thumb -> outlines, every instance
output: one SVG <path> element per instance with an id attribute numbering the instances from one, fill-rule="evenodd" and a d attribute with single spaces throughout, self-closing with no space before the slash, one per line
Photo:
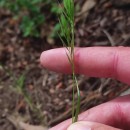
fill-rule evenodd
<path id="1" fill-rule="evenodd" d="M 118 129 L 113 127 L 98 123 L 85 121 L 79 121 L 81 122 L 77 122 L 69 126 L 70 127 L 66 130 L 120 130 L 122 129 Z"/>

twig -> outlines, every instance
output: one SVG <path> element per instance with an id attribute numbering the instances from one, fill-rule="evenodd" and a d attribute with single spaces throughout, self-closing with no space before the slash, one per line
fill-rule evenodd
<path id="1" fill-rule="evenodd" d="M 111 46 L 115 46 L 116 44 L 109 33 L 105 30 L 104 29 L 102 30 L 107 37 L 110 42 Z"/>

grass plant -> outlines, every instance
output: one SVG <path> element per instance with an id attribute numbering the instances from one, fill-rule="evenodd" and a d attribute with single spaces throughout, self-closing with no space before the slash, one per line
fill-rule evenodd
<path id="1" fill-rule="evenodd" d="M 41 110 L 39 110 L 41 109 L 36 106 L 38 105 L 35 105 L 32 99 L 26 91 L 25 88 L 26 90 L 25 86 L 25 82 L 26 78 L 25 74 L 21 74 L 23 75 L 20 75 L 17 79 L 15 78 L 16 81 L 14 86 L 19 95 L 22 95 L 24 99 L 30 108 L 32 112 L 33 111 L 37 118 L 44 123 L 46 122 Z"/>
<path id="2" fill-rule="evenodd" d="M 74 33 L 75 29 L 74 26 L 75 22 L 74 15 L 75 10 L 74 5 L 74 0 L 63 0 L 63 8 L 61 4 L 62 10 L 60 14 L 59 20 L 61 32 L 59 35 L 60 38 L 63 44 L 63 45 L 66 49 L 66 55 L 71 66 L 72 72 L 73 83 L 72 102 L 72 123 L 76 122 L 78 121 L 78 117 L 80 109 L 80 93 L 78 83 L 75 72 L 74 57 L 74 49 L 75 37 Z M 77 94 L 77 102 L 75 99 L 75 94 Z M 76 87 L 76 91 L 75 93 L 75 89 Z"/>
<path id="3" fill-rule="evenodd" d="M 31 99 L 25 90 L 25 80 L 26 78 L 24 74 L 20 75 L 16 80 L 15 78 L 16 81 L 14 86 L 17 92 L 24 97 L 24 99 L 32 110 L 34 109 L 33 104 Z"/>

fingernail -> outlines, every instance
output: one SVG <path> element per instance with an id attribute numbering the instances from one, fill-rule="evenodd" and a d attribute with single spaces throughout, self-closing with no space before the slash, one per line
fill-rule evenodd
<path id="1" fill-rule="evenodd" d="M 78 123 L 75 123 L 69 126 L 70 127 L 66 130 L 91 130 L 91 128 L 85 124 L 77 122 Z"/>

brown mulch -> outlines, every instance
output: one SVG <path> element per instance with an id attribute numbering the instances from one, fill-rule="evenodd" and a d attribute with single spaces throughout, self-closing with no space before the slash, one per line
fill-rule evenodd
<path id="1" fill-rule="evenodd" d="M 72 85 L 72 81 L 71 77 L 63 74 L 58 74 L 45 69 L 40 66 L 39 59 L 41 52 L 49 49 L 59 47 L 59 44 L 57 44 L 57 40 L 54 40 L 53 44 L 50 44 L 47 35 L 43 34 L 42 38 L 23 38 L 19 29 L 19 21 L 14 20 L 10 12 L 2 9 L 0 9 L 0 130 L 13 130 L 18 129 L 16 122 L 21 120 L 29 123 L 41 125 L 45 125 L 52 126 L 70 117 L 71 117 Z M 115 5 L 112 1 L 106 0 L 99 0 L 89 11 L 76 16 L 76 46 L 130 46 L 130 10 L 126 9 L 124 5 Z M 112 79 L 103 79 L 86 77 L 81 75 L 78 78 L 81 95 L 81 111 L 84 111 L 94 106 L 112 99 L 118 96 L 124 91 L 128 89 L 128 86 L 117 81 Z M 23 81 L 24 85 L 23 84 L 24 94 L 27 94 L 33 107 L 30 106 L 22 92 L 18 91 L 18 87 L 21 86 L 17 82 L 22 75 L 24 75 L 25 80 Z M 79 3 L 82 9 L 86 1 Z M 43 25 L 43 33 L 46 33 L 46 28 Z M 49 24 L 47 22 L 47 27 Z M 51 26 L 51 20 L 50 23 Z"/>

